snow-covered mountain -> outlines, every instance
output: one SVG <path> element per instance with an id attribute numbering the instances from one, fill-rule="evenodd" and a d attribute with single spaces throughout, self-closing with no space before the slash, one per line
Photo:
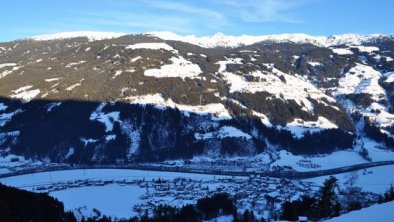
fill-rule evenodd
<path id="1" fill-rule="evenodd" d="M 306 155 L 328 153 L 338 150 L 351 149 L 367 160 L 374 160 L 368 152 L 372 149 L 394 149 L 394 74 L 394 40 L 393 36 L 373 35 L 365 36 L 350 34 L 326 37 L 301 34 L 291 34 L 260 36 L 228 36 L 219 33 L 209 37 L 183 36 L 168 32 L 155 32 L 133 35 L 121 33 L 71 32 L 41 36 L 0 44 L 0 145 L 2 152 L 55 161 L 82 162 L 106 162 L 153 161 L 204 156 L 212 157 L 253 156 L 263 153 L 270 153 L 270 159 L 274 162 L 279 150 L 287 150 L 293 153 Z"/>
<path id="2" fill-rule="evenodd" d="M 166 31 L 162 31 L 158 32 L 149 32 L 144 35 L 150 35 L 165 40 L 181 41 L 207 48 L 224 47 L 235 47 L 251 45 L 263 41 L 270 41 L 278 43 L 291 42 L 302 44 L 307 44 L 307 43 L 325 47 L 341 45 L 360 45 L 364 43 L 374 42 L 376 40 L 388 37 L 384 35 L 378 34 L 364 35 L 352 34 L 334 35 L 326 37 L 327 36 L 314 36 L 302 33 L 292 34 L 263 35 L 257 36 L 246 35 L 236 36 L 226 35 L 222 33 L 217 33 L 211 36 L 206 36 L 198 37 L 194 35 L 179 35 L 175 33 Z M 90 41 L 116 38 L 127 35 L 126 33 L 114 32 L 77 31 L 79 32 L 65 32 L 52 34 L 33 36 L 27 39 L 39 41 L 57 40 L 81 37 L 87 37 Z"/>
<path id="3" fill-rule="evenodd" d="M 217 33 L 211 36 L 198 37 L 193 35 L 184 36 L 171 32 L 167 32 L 151 32 L 147 34 L 166 40 L 181 41 L 207 48 L 222 47 L 236 47 L 255 44 L 255 43 L 265 41 L 270 41 L 278 43 L 288 42 L 292 42 L 300 44 L 313 44 L 313 45 L 326 47 L 340 45 L 360 45 L 364 43 L 372 42 L 385 37 L 386 36 L 378 34 L 366 35 L 351 34 L 333 35 L 328 37 L 322 36 L 314 36 L 302 33 L 294 34 L 263 35 L 259 36 L 241 35 L 243 36 L 231 36 L 221 33 Z"/>
<path id="4" fill-rule="evenodd" d="M 80 31 L 76 32 L 66 32 L 51 34 L 34 36 L 27 39 L 29 39 L 37 41 L 42 41 L 57 40 L 68 39 L 72 38 L 85 37 L 89 39 L 89 41 L 102 40 L 107 39 L 118 38 L 118 37 L 126 35 L 125 33 L 113 32 L 103 32 L 83 31 Z"/>

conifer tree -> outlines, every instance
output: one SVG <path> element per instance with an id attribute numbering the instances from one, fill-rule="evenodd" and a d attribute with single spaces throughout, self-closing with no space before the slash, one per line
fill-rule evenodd
<path id="1" fill-rule="evenodd" d="M 341 209 L 341 205 L 338 201 L 336 194 L 335 189 L 339 189 L 337 184 L 338 180 L 334 176 L 330 176 L 324 183 L 319 192 L 320 192 L 320 198 L 316 206 L 317 219 L 328 218 L 335 217 L 333 216 L 339 215 Z"/>

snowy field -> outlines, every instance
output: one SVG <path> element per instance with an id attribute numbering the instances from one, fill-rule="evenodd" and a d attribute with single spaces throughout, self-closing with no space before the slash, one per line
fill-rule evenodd
<path id="1" fill-rule="evenodd" d="M 145 189 L 143 183 L 128 183 L 116 183 L 116 181 L 151 181 L 159 179 L 170 181 L 179 178 L 191 179 L 195 181 L 211 181 L 228 177 L 202 174 L 191 174 L 167 172 L 132 170 L 110 169 L 91 169 L 89 170 L 71 170 L 47 172 L 33 174 L 29 174 L 0 179 L 1 183 L 7 185 L 31 191 L 40 192 L 47 192 L 52 196 L 63 202 L 66 210 L 72 210 L 80 219 L 82 215 L 84 216 L 96 216 L 93 209 L 97 209 L 103 214 L 120 218 L 127 218 L 138 215 L 133 206 L 137 205 L 146 204 L 147 199 L 143 197 L 149 195 L 148 184 Z M 164 197 L 160 199 L 155 198 L 156 200 L 176 205 L 188 203 L 184 201 L 180 201 L 175 197 Z M 101 181 L 91 186 L 79 185 L 81 186 L 72 186 L 85 181 Z M 64 187 L 57 190 L 45 190 L 39 191 L 39 187 L 56 187 Z M 212 189 L 216 190 L 217 184 L 206 184 Z M 105 184 L 106 181 L 111 181 L 111 184 Z"/>
<path id="2" fill-rule="evenodd" d="M 361 187 L 364 191 L 368 191 L 380 194 L 384 193 L 390 186 L 390 185 L 394 185 L 394 166 L 383 166 L 371 168 L 365 170 L 361 170 L 357 171 L 358 179 L 355 185 Z M 318 184 L 322 184 L 329 176 L 325 176 L 304 180 Z M 341 174 L 335 175 L 338 179 L 342 186 L 347 180 L 350 174 L 348 173 Z"/>
<path id="3" fill-rule="evenodd" d="M 52 192 L 51 191 L 50 195 L 60 200 L 64 203 L 66 210 L 73 210 L 77 215 L 94 216 L 96 215 L 92 214 L 92 209 L 97 209 L 102 213 L 108 215 L 115 216 L 119 218 L 127 218 L 137 215 L 133 208 L 134 204 L 139 204 L 143 201 L 139 198 L 145 191 L 145 190 L 136 185 L 132 186 L 123 186 L 116 184 L 111 184 L 97 188 L 98 187 L 86 187 L 74 188 Z"/>
<path id="4" fill-rule="evenodd" d="M 351 151 L 340 151 L 334 152 L 328 155 L 323 155 L 311 156 L 307 157 L 299 155 L 294 155 L 287 151 L 283 150 L 279 152 L 279 159 L 272 163 L 271 166 L 289 166 L 293 169 L 301 172 L 306 171 L 310 171 L 323 170 L 341 167 L 364 163 L 368 162 L 360 156 L 357 152 Z"/>
<path id="5" fill-rule="evenodd" d="M 392 214 L 392 212 L 394 208 L 394 201 L 390 201 L 392 202 L 384 203 L 385 204 L 376 205 L 356 211 L 351 212 L 347 214 L 342 215 L 338 217 L 327 220 L 327 222 L 369 222 L 373 221 L 382 222 L 393 222 L 394 220 L 394 214 Z"/>
<path id="6" fill-rule="evenodd" d="M 370 162 L 361 157 L 361 156 L 357 151 L 353 150 L 343 150 L 334 152 L 330 154 L 324 155 L 309 156 L 295 155 L 290 152 L 283 150 L 279 151 L 278 159 L 271 163 L 271 167 L 278 166 L 288 166 L 295 170 L 300 172 L 307 171 L 313 171 L 330 169 L 344 167 L 359 164 L 363 164 Z M 363 138 L 364 147 L 368 152 L 369 156 L 373 162 L 382 161 L 387 161 L 394 160 L 394 152 L 386 149 L 382 149 L 383 145 L 367 138 Z"/>

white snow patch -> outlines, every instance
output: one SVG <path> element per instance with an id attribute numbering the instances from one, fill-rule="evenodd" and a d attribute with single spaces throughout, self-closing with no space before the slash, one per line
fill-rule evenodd
<path id="1" fill-rule="evenodd" d="M 115 135 L 117 134 L 110 134 L 112 135 L 107 135 L 105 138 L 106 141 L 108 142 L 112 140 L 115 140 L 117 136 Z"/>
<path id="2" fill-rule="evenodd" d="M 59 107 L 61 104 L 61 102 L 55 102 L 48 104 L 47 112 L 51 112 L 54 108 Z"/>
<path id="3" fill-rule="evenodd" d="M 32 88 L 33 86 L 32 85 L 28 85 L 28 86 L 21 87 L 15 90 L 12 90 L 12 93 L 16 93 L 17 94 Z"/>
<path id="4" fill-rule="evenodd" d="M 67 91 L 71 91 L 75 88 L 82 85 L 82 83 L 84 80 L 84 78 L 80 80 L 80 82 L 70 86 L 66 88 Z"/>
<path id="5" fill-rule="evenodd" d="M 18 114 L 22 112 L 22 111 L 23 110 L 19 109 L 13 112 L 0 114 L 0 127 L 2 127 L 7 123 L 10 121 L 11 121 L 12 117 L 13 117 Z"/>
<path id="6" fill-rule="evenodd" d="M 267 126 L 270 127 L 272 126 L 272 124 L 267 116 L 261 113 L 254 111 L 252 111 L 253 115 L 259 117 L 262 123 Z"/>
<path id="7" fill-rule="evenodd" d="M 378 62 L 380 62 L 382 57 L 382 56 L 377 54 L 377 55 L 374 56 L 374 59 Z"/>
<path id="8" fill-rule="evenodd" d="M 21 68 L 19 65 L 18 67 L 16 63 L 2 63 L 4 64 L 0 64 L 0 69 L 3 68 L 8 68 L 6 69 L 0 73 L 0 79 L 10 74 L 15 71 L 19 70 Z M 7 69 L 11 67 L 12 67 L 12 69 Z"/>
<path id="9" fill-rule="evenodd" d="M 70 68 L 77 65 L 80 65 L 86 62 L 87 61 L 81 61 L 77 62 L 72 62 L 68 64 L 64 67 L 69 68 Z"/>
<path id="10" fill-rule="evenodd" d="M 18 65 L 15 63 L 3 63 L 1 64 L 0 65 L 0 69 L 2 68 L 9 67 L 13 67 Z"/>
<path id="11" fill-rule="evenodd" d="M 383 82 L 391 83 L 394 82 L 394 72 L 387 72 L 389 73 L 385 73 L 384 75 L 386 78 L 387 79 Z"/>
<path id="12" fill-rule="evenodd" d="M 293 169 L 300 172 L 309 171 L 316 171 L 336 168 L 348 166 L 358 164 L 367 163 L 367 161 L 360 156 L 357 151 L 349 150 L 337 151 L 327 155 L 307 156 L 295 155 L 288 151 L 282 150 L 279 153 L 279 159 L 272 163 L 270 167 L 277 166 L 289 166 Z"/>
<path id="13" fill-rule="evenodd" d="M 10 154 L 5 156 L 1 155 L 0 156 L 0 167 L 3 167 L 10 168 L 28 165 L 33 166 L 37 165 L 41 165 L 41 162 L 37 161 L 38 162 L 33 162 L 33 161 L 22 156 L 18 156 L 13 154 Z M 15 131 L 17 132 L 12 132 L 13 134 L 18 135 L 19 135 L 19 131 Z M 0 182 L 4 184 L 6 179 Z M 18 161 L 15 161 L 16 160 Z"/>
<path id="14" fill-rule="evenodd" d="M 393 114 L 389 112 L 389 108 L 377 102 L 372 102 L 368 107 L 364 108 L 357 107 L 357 106 L 350 101 L 346 100 L 342 102 L 345 107 L 346 107 L 348 113 L 357 111 L 356 110 L 364 117 L 368 118 L 370 122 L 379 127 L 381 132 L 393 137 L 387 130 L 383 129 L 383 128 L 392 126 L 394 122 L 394 114 Z M 373 97 L 374 100 L 377 97 Z"/>
<path id="15" fill-rule="evenodd" d="M 207 221 L 203 221 L 206 222 L 232 222 L 233 220 L 233 216 L 231 215 L 223 215 L 225 216 L 220 216 L 211 220 Z"/>
<path id="16" fill-rule="evenodd" d="M 277 128 L 281 129 L 285 129 L 291 132 L 297 138 L 302 138 L 306 132 L 314 133 L 317 132 L 327 129 L 334 129 L 338 128 L 338 126 L 332 123 L 327 119 L 323 117 L 318 117 L 318 121 L 305 121 L 301 119 L 294 119 L 294 121 L 290 123 L 287 123 L 285 127 L 277 126 Z"/>
<path id="17" fill-rule="evenodd" d="M 82 85 L 80 84 L 82 83 L 77 83 L 75 84 L 70 86 L 66 88 L 67 91 L 71 91 L 75 88 Z"/>
<path id="18" fill-rule="evenodd" d="M 340 55 L 350 55 L 355 54 L 348 48 L 331 48 L 334 53 Z"/>
<path id="19" fill-rule="evenodd" d="M 49 82 L 58 81 L 62 78 L 52 78 L 48 79 L 45 79 L 45 82 Z"/>
<path id="20" fill-rule="evenodd" d="M 128 157 L 132 157 L 133 154 L 137 153 L 138 150 L 140 146 L 141 137 L 140 133 L 140 129 L 133 127 L 133 125 L 129 122 L 127 121 L 122 124 L 121 123 L 122 132 L 128 136 L 130 144 L 127 155 Z"/>
<path id="21" fill-rule="evenodd" d="M 145 193 L 145 189 L 135 185 L 133 186 L 123 186 L 116 184 L 109 184 L 111 185 L 101 186 L 99 190 L 95 187 L 82 187 L 52 192 L 48 194 L 62 201 L 67 211 L 73 211 L 77 216 L 80 210 L 83 216 L 95 215 L 92 209 L 99 209 L 101 213 L 113 217 L 126 219 L 138 215 L 131 207 L 143 201 L 139 198 Z"/>
<path id="22" fill-rule="evenodd" d="M 292 56 L 294 60 L 298 60 L 300 57 L 301 56 L 295 55 Z"/>
<path id="23" fill-rule="evenodd" d="M 121 70 L 117 70 L 112 78 L 113 79 L 114 79 L 118 76 L 122 74 L 123 71 Z"/>
<path id="24" fill-rule="evenodd" d="M 89 139 L 84 138 L 80 138 L 80 141 L 83 142 L 85 147 L 89 144 L 93 143 L 98 142 L 98 140 L 89 138 Z"/>
<path id="25" fill-rule="evenodd" d="M 4 103 L 0 103 L 0 111 L 4 111 L 9 107 L 4 104 Z"/>
<path id="26" fill-rule="evenodd" d="M 28 102 L 32 100 L 34 98 L 39 94 L 40 94 L 40 90 L 39 89 L 29 90 L 34 86 L 29 85 L 10 91 L 13 93 L 9 96 L 12 98 L 22 99 L 24 102 Z"/>
<path id="27" fill-rule="evenodd" d="M 227 64 L 242 64 L 243 59 L 241 58 L 226 58 L 226 60 L 224 61 L 220 61 L 215 63 L 220 65 L 218 72 L 221 73 L 221 72 L 225 72 L 227 68 Z"/>
<path id="28" fill-rule="evenodd" d="M 91 50 L 91 47 L 89 47 L 84 50 L 86 52 L 87 52 Z"/>
<path id="29" fill-rule="evenodd" d="M 309 62 L 308 63 L 308 64 L 314 67 L 318 66 L 322 66 L 323 64 L 319 62 L 315 62 L 311 61 Z"/>
<path id="30" fill-rule="evenodd" d="M 394 160 L 394 152 L 389 150 L 390 149 L 386 149 L 384 144 L 376 142 L 376 141 L 364 137 L 363 139 L 362 137 L 362 144 L 357 144 L 360 145 L 358 146 L 363 145 L 366 150 L 368 151 L 368 155 L 371 159 L 373 161 L 383 161 Z"/>
<path id="31" fill-rule="evenodd" d="M 388 127 L 393 125 L 394 121 L 394 114 L 388 112 L 388 108 L 380 104 L 376 103 L 372 103 L 367 109 L 362 111 L 362 113 L 365 117 L 366 116 L 370 117 L 370 120 L 372 120 L 380 127 Z M 374 113 L 373 110 L 380 110 L 380 112 L 378 113 Z"/>
<path id="32" fill-rule="evenodd" d="M 73 147 L 72 147 L 70 148 L 69 148 L 68 152 L 65 156 L 65 159 L 67 159 L 73 155 L 75 151 Z"/>
<path id="33" fill-rule="evenodd" d="M 106 105 L 106 103 L 101 103 L 97 108 L 91 115 L 90 118 L 91 121 L 98 121 L 104 124 L 106 128 L 105 132 L 109 132 L 113 130 L 113 126 L 115 122 L 119 122 L 119 120 L 120 112 L 114 112 L 106 113 L 102 112 L 102 110 Z"/>
<path id="34" fill-rule="evenodd" d="M 313 112 L 313 105 L 309 99 L 309 97 L 315 100 L 324 102 L 320 99 L 324 98 L 330 102 L 335 102 L 334 98 L 330 97 L 310 83 L 306 81 L 299 75 L 290 75 L 277 70 L 272 64 L 265 65 L 270 68 L 271 72 L 266 72 L 256 71 L 249 74 L 259 80 L 257 81 L 247 81 L 243 76 L 227 72 L 223 72 L 224 77 L 223 78 L 230 86 L 230 92 L 246 92 L 250 93 L 261 92 L 267 92 L 273 95 L 277 98 L 288 100 L 293 100 L 302 107 L 306 112 Z M 333 106 L 330 104 L 325 104 L 328 106 Z"/>
<path id="35" fill-rule="evenodd" d="M 131 50 L 140 49 L 144 49 L 159 50 L 161 49 L 169 51 L 178 52 L 173 47 L 165 43 L 139 43 L 135 44 L 126 46 L 125 50 L 126 49 L 133 49 Z"/>
<path id="36" fill-rule="evenodd" d="M 178 108 L 185 115 L 192 113 L 200 115 L 214 115 L 210 118 L 215 121 L 230 119 L 232 118 L 228 111 L 223 104 L 219 103 L 215 103 L 211 104 L 194 106 L 177 104 L 170 99 L 166 100 L 163 98 L 161 94 L 147 94 L 149 95 L 137 96 L 131 96 L 124 99 L 128 100 L 132 104 L 137 104 L 144 105 L 148 104 L 155 105 L 155 107 L 161 109 L 169 107 L 170 108 Z"/>
<path id="37" fill-rule="evenodd" d="M 373 100 L 376 101 L 380 100 L 380 98 L 385 97 L 385 90 L 380 86 L 378 82 L 382 75 L 382 74 L 371 67 L 363 64 L 358 63 L 353 67 L 339 80 L 339 86 L 334 94 L 334 95 L 359 94 L 363 93 L 371 95 Z"/>
<path id="38" fill-rule="evenodd" d="M 194 136 L 197 140 L 206 140 L 214 138 L 219 138 L 219 139 L 232 137 L 243 138 L 248 140 L 253 138 L 249 135 L 250 134 L 245 133 L 238 129 L 234 127 L 230 126 L 222 126 L 218 131 L 209 133 L 202 134 L 198 133 L 195 133 Z"/>
<path id="39" fill-rule="evenodd" d="M 131 69 L 126 69 L 125 72 L 129 72 L 132 73 L 136 71 L 134 68 L 129 68 Z"/>
<path id="40" fill-rule="evenodd" d="M 137 61 L 143 58 L 140 56 L 136 56 L 138 57 L 135 57 L 131 59 L 130 58 L 130 62 L 132 62 L 132 63 Z"/>
<path id="41" fill-rule="evenodd" d="M 379 51 L 379 48 L 378 47 L 370 46 L 352 46 L 352 48 L 357 48 L 360 52 L 364 52 L 371 53 L 375 51 Z"/>
<path id="42" fill-rule="evenodd" d="M 179 58 L 174 57 L 170 58 L 171 64 L 164 65 L 162 66 L 158 69 L 150 69 L 145 71 L 143 75 L 148 76 L 159 78 L 177 77 L 181 78 L 185 81 L 185 78 L 194 78 L 201 74 L 202 72 L 201 68 L 196 64 L 194 64 L 180 56 Z"/>

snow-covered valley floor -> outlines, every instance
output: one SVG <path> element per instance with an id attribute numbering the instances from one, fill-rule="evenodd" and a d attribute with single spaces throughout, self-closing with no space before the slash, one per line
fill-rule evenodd
<path id="1" fill-rule="evenodd" d="M 39 192 L 47 192 L 64 203 L 66 210 L 72 210 L 78 216 L 96 216 L 95 209 L 99 210 L 103 214 L 119 218 L 128 218 L 132 216 L 141 215 L 144 213 L 144 209 L 150 209 L 151 207 L 148 202 L 156 205 L 163 203 L 178 206 L 188 203 L 193 203 L 203 195 L 214 191 L 221 185 L 221 181 L 232 177 L 198 174 L 192 174 L 152 171 L 111 169 L 90 169 L 88 170 L 74 170 L 56 171 L 22 175 L 0 179 L 1 183 L 7 185 L 16 187 L 30 191 Z M 204 183 L 208 187 L 212 190 L 206 190 L 201 188 Z M 204 193 L 191 193 L 198 190 L 204 190 Z M 156 180 L 161 180 L 160 184 L 156 183 Z M 237 178 L 240 180 L 246 180 L 246 178 Z M 197 184 L 201 189 L 197 189 Z"/>
<path id="2" fill-rule="evenodd" d="M 72 210 L 79 218 L 99 215 L 99 213 L 119 218 L 126 218 L 143 215 L 147 209 L 150 214 L 153 208 L 161 204 L 166 204 L 180 207 L 186 204 L 194 204 L 199 199 L 220 192 L 226 192 L 235 197 L 238 210 L 252 209 L 258 217 L 267 217 L 279 211 L 283 202 L 287 200 L 295 200 L 306 194 L 313 195 L 330 175 L 300 180 L 281 179 L 261 176 L 225 176 L 213 175 L 213 171 L 235 173 L 239 172 L 244 175 L 268 171 L 320 172 L 327 170 L 361 164 L 370 164 L 356 150 L 347 150 L 337 151 L 327 155 L 306 156 L 296 155 L 284 150 L 272 153 L 264 153 L 251 157 L 231 157 L 216 159 L 203 156 L 196 157 L 189 161 L 177 160 L 146 164 L 149 169 L 172 168 L 180 168 L 190 172 L 203 171 L 212 174 L 202 174 L 160 171 L 149 171 L 130 169 L 82 169 L 51 171 L 37 173 L 41 170 L 52 169 L 58 167 L 68 169 L 70 166 L 34 161 L 15 155 L 1 156 L 0 161 L 0 174 L 7 174 L 32 172 L 36 173 L 0 178 L 0 183 L 35 192 L 46 192 L 64 203 L 66 210 Z M 336 174 L 340 186 L 345 187 L 349 176 L 356 174 L 358 179 L 355 185 L 361 187 L 363 191 L 372 192 L 372 197 L 383 193 L 394 181 L 394 165 L 389 165 L 369 168 L 348 173 Z M 371 140 L 364 139 L 364 143 L 372 162 L 394 160 L 394 152 L 382 148 L 382 145 Z"/>
<path id="3" fill-rule="evenodd" d="M 304 193 L 308 193 L 315 185 L 309 182 L 263 177 L 237 177 L 210 175 L 132 170 L 98 170 L 71 170 L 40 173 L 3 178 L 0 182 L 4 184 L 36 192 L 46 192 L 64 202 L 66 210 L 71 210 L 80 216 L 95 216 L 94 209 L 98 210 L 103 214 L 123 218 L 143 214 L 147 208 L 151 213 L 152 207 L 161 204 L 166 204 L 179 207 L 189 203 L 196 203 L 197 199 L 219 192 L 226 192 L 232 195 L 238 195 L 237 204 L 238 209 L 253 209 L 260 216 L 267 215 L 269 211 L 277 209 L 284 200 L 297 198 Z M 115 206 L 107 206 L 112 204 L 116 202 Z"/>
<path id="4" fill-rule="evenodd" d="M 358 179 L 355 185 L 361 187 L 365 191 L 373 192 L 382 194 L 384 192 L 388 189 L 390 185 L 394 185 L 394 166 L 390 165 L 391 166 L 383 166 L 370 168 L 363 170 L 356 171 Z M 350 174 L 348 172 L 344 174 L 338 174 L 334 176 L 339 180 L 339 184 L 344 185 Z M 322 184 L 329 176 L 324 176 L 304 180 L 306 181 L 318 184 Z"/>
<path id="5" fill-rule="evenodd" d="M 68 189 L 50 192 L 50 195 L 56 198 L 64 203 L 66 210 L 72 210 L 78 216 L 82 215 L 87 216 L 96 216 L 93 209 L 97 209 L 102 213 L 108 215 L 115 216 L 119 218 L 128 218 L 132 216 L 136 216 L 136 212 L 133 210 L 133 206 L 137 204 L 141 204 L 139 197 L 143 194 L 145 190 L 136 185 L 132 186 L 127 186 L 116 184 L 109 184 L 109 185 L 97 187 L 97 186 L 84 187 L 70 188 Z"/>
<path id="6" fill-rule="evenodd" d="M 154 206 L 161 204 L 168 204 L 174 206 L 180 206 L 190 203 L 196 203 L 197 199 L 219 192 L 226 192 L 237 197 L 237 206 L 239 210 L 253 209 L 257 216 L 267 216 L 270 212 L 279 210 L 282 203 L 286 200 L 294 200 L 305 194 L 311 194 L 319 188 L 327 177 L 321 177 L 304 180 L 293 180 L 264 177 L 237 177 L 200 174 L 166 172 L 152 171 L 110 169 L 91 169 L 87 170 L 74 170 L 56 171 L 22 175 L 0 179 L 1 183 L 27 190 L 37 192 L 46 192 L 64 202 L 66 210 L 71 210 L 79 216 L 96 216 L 95 208 L 103 214 L 121 218 L 126 218 L 137 215 L 143 215 L 147 208 L 150 213 Z M 357 185 L 364 190 L 380 194 L 386 190 L 394 181 L 394 177 L 388 176 L 394 170 L 394 166 L 383 166 L 357 171 L 358 177 Z M 339 180 L 339 184 L 343 187 L 350 173 L 335 175 Z"/>

